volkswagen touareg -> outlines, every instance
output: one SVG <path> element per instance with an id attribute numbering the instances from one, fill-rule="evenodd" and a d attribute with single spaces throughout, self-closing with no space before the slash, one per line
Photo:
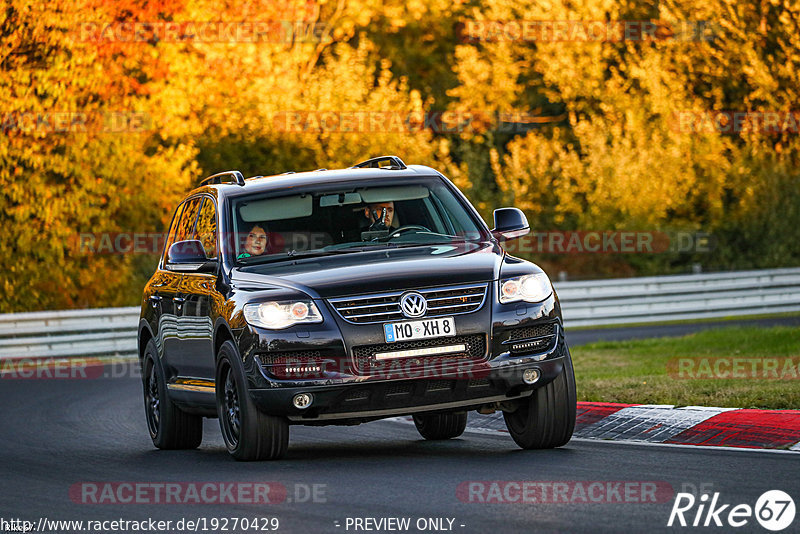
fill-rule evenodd
<path id="1" fill-rule="evenodd" d="M 434 440 L 454 438 L 464 433 L 468 410 L 484 414 L 502 411 L 510 435 L 522 449 L 561 447 L 570 440 L 575 423 L 576 403 L 573 369 L 563 330 L 559 301 L 548 277 L 537 265 L 506 253 L 502 244 L 530 232 L 525 215 L 516 208 L 495 209 L 492 231 L 462 193 L 446 177 L 430 167 L 404 164 L 398 157 L 384 155 L 348 168 L 245 178 L 236 170 L 209 176 L 180 203 L 173 217 L 162 257 L 143 294 L 138 335 L 147 426 L 155 446 L 164 449 L 196 448 L 201 443 L 203 418 L 218 418 L 228 452 L 238 460 L 274 459 L 286 454 L 290 425 L 351 425 L 395 416 L 410 416 L 423 438 Z"/>

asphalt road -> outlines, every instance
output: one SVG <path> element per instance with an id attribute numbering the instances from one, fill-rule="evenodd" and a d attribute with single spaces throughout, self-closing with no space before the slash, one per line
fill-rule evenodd
<path id="1" fill-rule="evenodd" d="M 720 503 L 754 505 L 762 492 L 776 488 L 789 492 L 800 505 L 800 462 L 794 454 L 575 441 L 560 449 L 548 451 L 519 451 L 508 436 L 471 433 L 447 442 L 425 442 L 411 425 L 392 421 L 380 421 L 354 427 L 293 427 L 288 457 L 280 462 L 238 463 L 228 457 L 215 420 L 207 420 L 203 446 L 193 451 L 155 451 L 146 432 L 139 379 L 129 370 L 122 377 L 85 380 L 0 380 L 2 411 L 0 449 L 0 516 L 5 521 L 18 518 L 38 523 L 40 518 L 63 520 L 172 520 L 205 518 L 210 533 L 213 518 L 274 517 L 280 521 L 278 532 L 307 533 L 366 532 L 355 529 L 354 518 L 410 518 L 409 532 L 419 532 L 416 522 L 422 518 L 452 519 L 452 531 L 467 533 L 549 532 L 640 532 L 695 530 L 666 527 L 676 491 L 694 488 L 720 493 Z M 271 482 L 287 488 L 287 500 L 274 504 L 92 504 L 80 492 L 90 482 L 124 482 L 144 484 L 189 483 Z M 585 503 L 572 492 L 564 503 L 472 503 L 456 489 L 468 481 L 582 482 L 585 490 L 591 481 L 654 482 L 670 491 L 664 502 Z M 766 532 L 753 519 L 737 532 Z M 786 532 L 798 532 L 799 517 Z M 307 498 L 309 491 L 316 487 L 316 498 Z M 706 529 L 725 533 L 731 528 Z M 692 521 L 696 507 L 686 517 Z"/>

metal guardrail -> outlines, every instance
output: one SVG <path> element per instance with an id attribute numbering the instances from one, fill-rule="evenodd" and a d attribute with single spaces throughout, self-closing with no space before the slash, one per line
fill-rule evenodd
<path id="1" fill-rule="evenodd" d="M 136 354 L 137 348 L 136 336 L 140 307 L 126 307 L 124 308 L 112 308 L 7 314 L 0 315 L 0 360 L 6 359 L 52 357 L 97 357 L 113 355 L 132 356 Z"/>
<path id="2" fill-rule="evenodd" d="M 593 326 L 685 320 L 793 312 L 800 311 L 800 268 L 778 269 L 707 274 L 664 276 L 560 283 L 555 285 L 562 305 L 565 326 Z"/>
<path id="3" fill-rule="evenodd" d="M 570 282 L 555 283 L 561 302 L 566 327 L 615 325 L 787 312 L 800 312 L 800 268 L 767 270 Z M 137 348 L 136 333 L 139 307 L 118 308 L 24 313 L 0 315 L 0 359 L 37 358 L 43 357 L 64 358 L 72 357 L 135 356 Z"/>

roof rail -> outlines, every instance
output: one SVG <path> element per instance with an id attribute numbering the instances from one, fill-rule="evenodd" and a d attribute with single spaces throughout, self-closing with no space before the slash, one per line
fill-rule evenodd
<path id="1" fill-rule="evenodd" d="M 407 168 L 404 162 L 397 156 L 388 155 L 386 156 L 380 156 L 366 160 L 355 165 L 350 168 L 374 168 L 393 169 L 402 170 Z M 391 165 L 385 166 L 381 166 L 380 163 L 389 161 Z"/>
<path id="2" fill-rule="evenodd" d="M 237 170 L 231 171 L 226 171 L 215 174 L 210 176 L 206 178 L 201 181 L 200 186 L 208 185 L 212 184 L 231 183 L 236 183 L 237 185 L 244 186 L 245 184 L 245 180 L 241 172 Z M 232 176 L 232 181 L 225 182 L 221 181 L 224 176 Z"/>

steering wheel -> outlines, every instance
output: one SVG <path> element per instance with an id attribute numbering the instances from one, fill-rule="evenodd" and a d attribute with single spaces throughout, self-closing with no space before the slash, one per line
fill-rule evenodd
<path id="1" fill-rule="evenodd" d="M 419 225 L 406 225 L 398 228 L 393 231 L 388 235 L 387 239 L 390 239 L 403 233 L 409 231 L 416 230 L 420 231 L 431 232 L 431 230 L 423 226 Z"/>

